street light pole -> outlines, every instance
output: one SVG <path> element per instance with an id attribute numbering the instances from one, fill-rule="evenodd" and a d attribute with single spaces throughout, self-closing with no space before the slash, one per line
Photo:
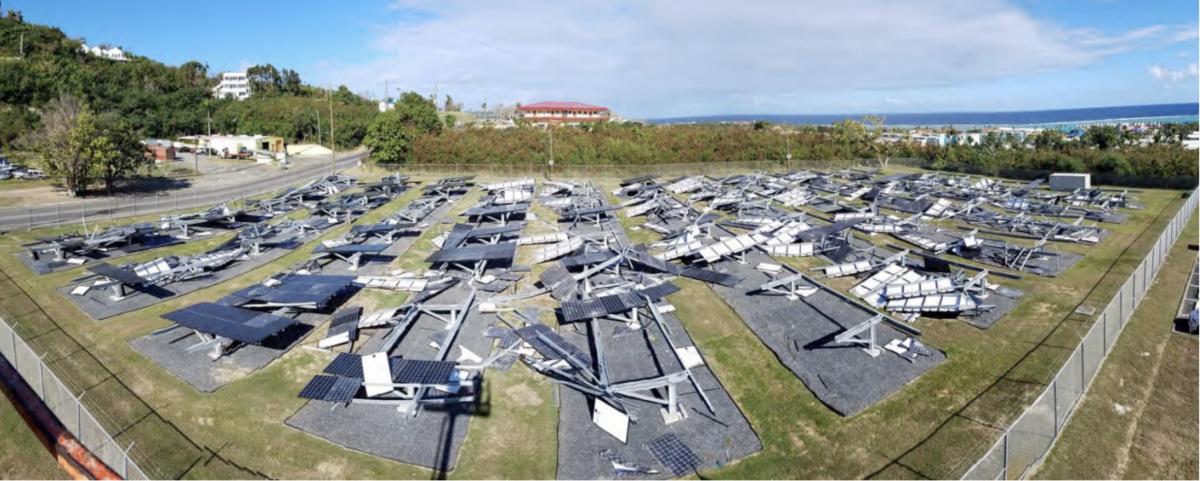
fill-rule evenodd
<path id="1" fill-rule="evenodd" d="M 792 155 L 790 149 L 790 133 L 785 131 L 784 136 L 785 136 L 786 150 L 787 169 L 790 173 L 792 169 L 791 163 L 792 159 Z"/>

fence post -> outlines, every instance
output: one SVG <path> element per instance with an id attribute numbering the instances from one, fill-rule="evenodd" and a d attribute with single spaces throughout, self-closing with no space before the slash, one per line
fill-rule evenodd
<path id="1" fill-rule="evenodd" d="M 1050 387 L 1052 394 L 1052 403 L 1054 430 L 1054 437 L 1057 438 L 1059 431 L 1058 413 L 1059 411 L 1058 406 L 1059 400 L 1057 394 L 1057 375 L 1050 385 Z"/>

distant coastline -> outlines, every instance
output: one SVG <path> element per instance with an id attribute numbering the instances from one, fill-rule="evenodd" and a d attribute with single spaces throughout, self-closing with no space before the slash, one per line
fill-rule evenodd
<path id="1" fill-rule="evenodd" d="M 1028 111 L 900 113 L 883 114 L 889 127 L 947 127 L 1044 126 L 1067 127 L 1079 124 L 1090 124 L 1112 122 L 1172 123 L 1197 122 L 1200 103 L 1178 103 L 1168 104 L 1101 107 Z M 648 119 L 647 122 L 654 124 L 721 123 L 751 122 L 760 120 L 780 124 L 811 125 L 827 125 L 847 119 L 861 120 L 867 113 L 854 114 L 741 114 L 679 117 Z"/>

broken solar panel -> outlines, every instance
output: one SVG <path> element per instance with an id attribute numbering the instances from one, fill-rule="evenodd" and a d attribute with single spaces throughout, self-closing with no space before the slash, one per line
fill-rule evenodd
<path id="1" fill-rule="evenodd" d="M 294 320 L 269 314 L 208 302 L 204 302 L 165 314 L 162 317 L 194 330 L 249 344 L 258 343 L 294 324 Z"/>
<path id="2" fill-rule="evenodd" d="M 536 323 L 515 330 L 516 334 L 536 351 L 548 360 L 561 360 L 569 356 L 583 366 L 590 366 L 592 362 L 590 356 L 585 353 L 555 332 L 549 327 L 543 324 Z"/>
<path id="3" fill-rule="evenodd" d="M 518 245 L 531 245 L 553 243 L 562 242 L 568 240 L 568 234 L 561 232 L 555 232 L 557 233 L 541 234 L 523 236 L 518 239 Z"/>
<path id="4" fill-rule="evenodd" d="M 737 276 L 712 270 L 693 267 L 682 269 L 679 273 L 681 276 L 728 287 L 736 287 L 741 278 Z"/>
<path id="5" fill-rule="evenodd" d="M 511 260 L 516 252 L 516 244 L 511 242 L 489 245 L 476 245 L 465 247 L 440 250 L 430 255 L 425 261 L 431 263 L 453 263 L 485 261 Z"/>
<path id="6" fill-rule="evenodd" d="M 86 269 L 96 274 L 116 281 L 129 286 L 136 286 L 146 284 L 147 280 L 130 271 L 113 266 L 107 263 L 89 265 Z"/>
<path id="7" fill-rule="evenodd" d="M 600 252 L 593 252 L 580 254 L 563 258 L 560 262 L 562 266 L 568 269 L 588 266 L 601 263 L 610 259 L 618 255 L 610 251 L 604 251 Z"/>
<path id="8" fill-rule="evenodd" d="M 583 247 L 584 243 L 584 239 L 577 237 L 572 237 L 565 241 L 543 247 L 534 252 L 534 263 L 540 263 L 555 259 L 569 254 Z"/>
<path id="9" fill-rule="evenodd" d="M 709 263 L 713 263 L 722 259 L 723 257 L 740 253 L 750 249 L 757 245 L 766 241 L 767 237 L 760 234 L 743 234 L 737 236 L 725 238 L 718 242 L 699 250 L 699 254 Z"/>
<path id="10" fill-rule="evenodd" d="M 527 203 L 520 203 L 516 204 L 480 207 L 469 209 L 462 215 L 469 217 L 499 216 L 519 213 L 523 213 L 531 206 Z"/>
<path id="11" fill-rule="evenodd" d="M 676 477 L 683 476 L 696 471 L 703 462 L 675 433 L 669 433 L 650 442 L 646 447 L 654 457 Z"/>
<path id="12" fill-rule="evenodd" d="M 340 309 L 333 314 L 328 331 L 327 337 L 332 337 L 344 334 L 348 335 L 348 343 L 357 340 L 358 334 L 358 322 L 362 312 L 362 306 L 352 306 Z"/>
<path id="13" fill-rule="evenodd" d="M 352 401 L 362 383 L 362 379 L 333 376 L 317 375 L 312 378 L 299 394 L 300 398 L 346 403 Z"/>
<path id="14" fill-rule="evenodd" d="M 657 300 L 680 290 L 676 286 L 670 283 L 664 283 L 655 286 L 643 289 L 576 301 L 566 301 L 561 303 L 564 322 L 573 322 L 601 317 L 607 315 L 621 313 L 646 305 L 646 296 L 653 300 Z"/>

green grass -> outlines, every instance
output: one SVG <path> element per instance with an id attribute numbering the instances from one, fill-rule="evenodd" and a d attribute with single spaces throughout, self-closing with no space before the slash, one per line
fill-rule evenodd
<path id="1" fill-rule="evenodd" d="M 1196 238 L 1186 235 L 1173 247 L 1154 283 L 1128 323 L 1061 436 L 1035 476 L 1046 479 L 1196 479 L 1198 475 L 1197 396 L 1197 341 L 1195 337 L 1173 334 L 1170 325 L 1196 254 L 1185 247 Z M 1197 222 L 1193 219 L 1184 232 L 1197 232 Z"/>
<path id="2" fill-rule="evenodd" d="M 863 477 L 876 472 L 880 477 L 954 476 L 964 470 L 997 438 L 996 427 L 1006 425 L 1038 391 L 1057 367 L 1072 347 L 1091 321 L 1061 322 L 1082 299 L 1101 307 L 1131 271 L 1179 204 L 1175 191 L 1147 191 L 1140 196 L 1147 207 L 1120 226 L 1098 247 L 1060 246 L 1090 254 L 1077 267 L 1059 279 L 1027 278 L 1012 285 L 1027 292 L 1025 303 L 990 330 L 982 331 L 957 321 L 919 321 L 927 342 L 948 352 L 948 360 L 901 391 L 851 419 L 839 417 L 823 406 L 705 284 L 680 279 L 681 292 L 670 298 L 687 329 L 764 442 L 764 451 L 706 476 L 725 477 Z M 21 241 L 48 233 L 48 229 L 0 237 L 0 267 L 11 279 L 0 276 L 0 305 L 8 319 L 19 321 L 18 332 L 32 343 L 76 392 L 87 390 L 84 400 L 122 444 L 134 443 L 133 456 L 152 477 L 430 478 L 432 471 L 346 450 L 282 424 L 304 403 L 294 395 L 329 360 L 328 354 L 297 347 L 260 371 L 235 380 L 213 394 L 201 394 L 131 349 L 126 342 L 169 324 L 159 315 L 196 302 L 212 300 L 262 279 L 306 258 L 313 243 L 237 278 L 154 306 L 99 322 L 91 320 L 55 291 L 78 271 L 32 276 L 13 255 Z M 485 386 L 486 414 L 473 419 L 453 477 L 543 478 L 555 475 L 557 418 L 552 386 L 520 365 L 506 373 L 488 373 Z M 420 235 L 413 247 L 394 262 L 393 267 L 424 271 L 431 239 L 450 226 L 436 223 Z M 403 294 L 361 294 L 349 303 L 402 303 Z M 200 242 L 141 254 L 149 257 L 201 248 Z M 390 213 L 410 196 L 370 214 L 365 222 Z M 451 208 L 455 215 L 479 197 L 476 190 Z M 651 231 L 628 232 L 636 243 L 655 239 Z M 362 169 L 363 178 L 384 173 L 378 169 Z M 549 211 L 534 209 L 542 219 L 552 221 Z M 323 238 L 339 235 L 347 227 L 338 227 Z M 549 229 L 538 220 L 530 229 Z M 625 227 L 636 225 L 620 215 Z"/>
<path id="3" fill-rule="evenodd" d="M 59 466 L 55 458 L 35 436 L 8 397 L 0 393 L 0 468 L 0 478 L 7 479 L 69 479 L 66 472 Z"/>

